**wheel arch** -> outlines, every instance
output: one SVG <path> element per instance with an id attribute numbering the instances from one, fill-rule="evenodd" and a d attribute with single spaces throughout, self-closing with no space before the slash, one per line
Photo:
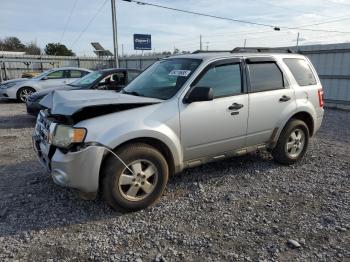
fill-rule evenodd
<path id="1" fill-rule="evenodd" d="M 24 86 L 23 86 L 19 88 L 18 89 L 16 92 L 16 98 L 19 99 L 19 92 L 24 89 L 27 88 L 33 89 L 35 93 L 37 90 L 35 87 L 27 85 Z"/>
<path id="2" fill-rule="evenodd" d="M 303 111 L 302 111 L 293 115 L 288 121 L 290 121 L 292 119 L 298 119 L 302 121 L 308 126 L 310 138 L 311 137 L 314 135 L 315 124 L 313 118 L 310 113 Z"/>
<path id="3" fill-rule="evenodd" d="M 175 160 L 172 152 L 168 145 L 159 139 L 151 137 L 137 137 L 139 138 L 135 138 L 128 140 L 113 148 L 113 152 L 119 148 L 132 144 L 137 143 L 141 143 L 146 144 L 158 150 L 164 157 L 168 164 L 169 171 L 169 175 L 172 175 L 176 173 L 178 168 L 177 168 L 175 164 Z M 100 189 L 102 184 L 103 178 L 103 173 L 102 171 L 106 160 L 111 156 L 111 152 L 107 152 L 104 156 L 102 160 L 100 168 L 99 181 L 99 187 Z"/>
<path id="4" fill-rule="evenodd" d="M 309 130 L 309 134 L 311 138 L 314 135 L 315 131 L 315 122 L 311 112 L 304 110 L 296 112 L 295 112 L 291 115 L 281 124 L 279 128 L 276 127 L 275 130 L 272 135 L 270 141 L 270 146 L 271 148 L 275 147 L 276 144 L 283 130 L 288 123 L 291 119 L 298 119 L 304 122 L 307 126 Z"/>

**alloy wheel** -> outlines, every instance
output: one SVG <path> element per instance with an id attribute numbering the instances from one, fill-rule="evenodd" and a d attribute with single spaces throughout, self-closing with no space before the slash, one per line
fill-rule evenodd
<path id="1" fill-rule="evenodd" d="M 23 89 L 20 93 L 20 99 L 22 102 L 26 102 L 27 98 L 34 93 L 32 90 L 28 89 Z"/>
<path id="2" fill-rule="evenodd" d="M 154 190 L 156 186 L 158 178 L 158 170 L 154 164 L 147 160 L 136 160 L 129 164 L 127 168 L 124 169 L 118 181 L 118 185 L 121 195 L 125 198 L 130 201 L 139 201 L 145 198 L 151 194 Z"/>
<path id="3" fill-rule="evenodd" d="M 288 155 L 292 158 L 297 158 L 302 152 L 304 148 L 305 144 L 305 135 L 304 131 L 298 128 L 295 128 L 291 133 L 286 144 L 286 151 Z"/>

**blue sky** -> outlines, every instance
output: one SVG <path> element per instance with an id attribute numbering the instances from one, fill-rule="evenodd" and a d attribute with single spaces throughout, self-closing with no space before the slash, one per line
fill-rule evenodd
<path id="1" fill-rule="evenodd" d="M 134 53 L 132 39 L 133 33 L 143 33 L 152 34 L 152 40 L 153 48 L 157 51 L 173 50 L 174 46 L 179 49 L 191 51 L 199 49 L 199 34 L 203 35 L 203 46 L 212 49 L 230 49 L 236 46 L 242 46 L 245 38 L 248 46 L 278 46 L 295 45 L 298 30 L 282 30 L 278 32 L 268 28 L 237 23 L 169 11 L 147 6 L 138 5 L 117 0 L 119 49 L 123 43 L 125 53 Z M 111 22 L 110 0 L 0 0 L 0 39 L 9 36 L 17 36 L 24 42 L 35 41 L 42 48 L 49 42 L 62 42 L 79 55 L 93 55 L 90 42 L 98 41 L 107 49 L 112 49 L 113 44 Z M 280 26 L 299 26 L 340 19 L 344 20 L 305 28 L 334 30 L 350 32 L 350 0 L 241 0 L 143 0 L 147 2 L 188 10 L 232 18 L 241 19 Z M 301 44 L 350 42 L 350 34 L 300 31 Z M 63 35 L 64 29 L 75 1 L 77 1 L 70 20 Z M 97 15 L 85 32 L 81 34 L 91 18 Z"/>

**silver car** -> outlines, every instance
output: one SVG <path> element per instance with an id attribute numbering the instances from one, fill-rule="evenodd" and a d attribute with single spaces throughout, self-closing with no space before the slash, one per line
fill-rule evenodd
<path id="1" fill-rule="evenodd" d="M 200 53 L 170 57 L 157 62 L 132 81 L 121 93 L 94 91 L 57 91 L 45 97 L 41 102 L 48 110 L 40 112 L 33 137 L 36 152 L 40 161 L 48 170 L 57 184 L 78 189 L 84 197 L 92 198 L 101 190 L 105 199 L 112 207 L 133 210 L 145 208 L 158 200 L 165 189 L 169 176 L 185 169 L 262 149 L 270 150 L 276 162 L 287 165 L 294 164 L 303 157 L 306 152 L 310 137 L 314 136 L 321 124 L 323 116 L 323 93 L 321 84 L 316 72 L 309 60 L 301 55 L 290 53 L 250 52 L 233 52 L 211 53 Z"/>
<path id="2" fill-rule="evenodd" d="M 12 99 L 15 99 L 21 102 L 25 102 L 27 97 L 34 93 L 34 92 L 48 88 L 53 88 L 71 83 L 77 79 L 82 77 L 93 71 L 86 69 L 71 67 L 65 67 L 63 68 L 57 68 L 49 70 L 33 78 L 29 79 L 24 78 L 16 79 L 5 81 L 0 84 L 0 97 Z"/>

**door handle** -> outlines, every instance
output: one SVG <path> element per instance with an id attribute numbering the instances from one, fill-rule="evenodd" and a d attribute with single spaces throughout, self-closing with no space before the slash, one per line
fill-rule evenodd
<path id="1" fill-rule="evenodd" d="M 291 97 L 284 95 L 278 100 L 281 102 L 286 102 L 290 100 L 291 98 Z"/>
<path id="2" fill-rule="evenodd" d="M 232 105 L 227 108 L 230 110 L 237 110 L 241 109 L 244 105 L 243 104 L 233 103 Z"/>

